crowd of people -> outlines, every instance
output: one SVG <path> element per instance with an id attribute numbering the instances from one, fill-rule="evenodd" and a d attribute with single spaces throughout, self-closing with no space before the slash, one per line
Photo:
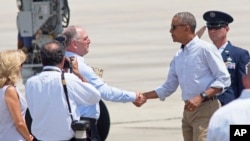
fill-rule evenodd
<path id="1" fill-rule="evenodd" d="M 42 71 L 38 74 L 31 77 L 25 82 L 25 96 L 17 89 L 16 84 L 21 75 L 22 66 L 26 59 L 26 56 L 18 43 L 18 49 L 14 50 L 8 50 L 0 52 L 0 113 L 7 113 L 5 114 L 0 114 L 0 140 L 9 141 L 24 141 L 41 140 L 50 141 L 69 140 L 73 141 L 77 133 L 71 124 L 83 120 L 90 122 L 87 131 L 87 139 L 91 141 L 102 141 L 97 128 L 97 122 L 100 116 L 100 111 L 99 104 L 100 99 L 114 102 L 131 103 L 138 107 L 142 106 L 147 100 L 158 98 L 163 101 L 177 90 L 180 85 L 183 104 L 182 133 L 184 141 L 229 141 L 229 128 L 230 124 L 250 124 L 248 119 L 249 115 L 248 109 L 249 105 L 250 73 L 250 61 L 249 52 L 245 49 L 233 45 L 227 38 L 227 34 L 229 31 L 229 24 L 233 22 L 233 17 L 226 13 L 221 11 L 208 11 L 204 13 L 203 18 L 206 22 L 206 26 L 196 33 L 196 19 L 192 13 L 188 12 L 180 12 L 175 14 L 172 19 L 170 33 L 174 42 L 180 43 L 180 48 L 174 56 L 171 62 L 169 71 L 165 82 L 154 90 L 146 92 L 133 92 L 110 86 L 97 75 L 90 66 L 85 63 L 84 56 L 89 52 L 89 48 L 91 41 L 85 29 L 79 26 L 68 26 L 61 34 L 65 39 L 64 43 L 54 40 L 43 45 L 40 49 L 40 55 L 43 67 Z M 27 107 L 32 118 L 32 125 L 26 125 L 25 118 L 25 114 Z M 201 39 L 206 27 L 212 43 Z M 64 66 L 65 62 L 70 63 L 72 72 L 71 74 Z M 230 114 L 226 118 L 224 114 Z"/>

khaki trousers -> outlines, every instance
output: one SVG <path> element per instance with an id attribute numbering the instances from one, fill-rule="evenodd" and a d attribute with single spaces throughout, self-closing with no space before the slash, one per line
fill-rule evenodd
<path id="1" fill-rule="evenodd" d="M 207 131 L 209 121 L 212 115 L 217 109 L 221 107 L 219 100 L 215 99 L 216 100 L 211 100 L 203 102 L 195 111 L 191 112 L 184 111 L 183 114 L 182 125 L 182 129 L 184 140 L 185 141 L 206 141 Z"/>

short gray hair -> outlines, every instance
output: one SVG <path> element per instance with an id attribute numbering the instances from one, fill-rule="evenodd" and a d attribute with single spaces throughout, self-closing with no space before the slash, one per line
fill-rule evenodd
<path id="1" fill-rule="evenodd" d="M 181 20 L 179 21 L 183 23 L 181 24 L 185 24 L 190 26 L 192 32 L 194 33 L 195 32 L 196 24 L 196 20 L 194 16 L 194 15 L 189 12 L 181 12 L 177 13 L 174 17 L 177 17 Z"/>
<path id="2" fill-rule="evenodd" d="M 79 33 L 77 32 L 77 28 L 81 28 L 78 26 L 69 26 L 63 31 L 62 36 L 63 34 L 66 38 L 65 45 L 66 47 L 69 46 L 69 45 L 72 40 L 76 40 L 79 39 Z"/>

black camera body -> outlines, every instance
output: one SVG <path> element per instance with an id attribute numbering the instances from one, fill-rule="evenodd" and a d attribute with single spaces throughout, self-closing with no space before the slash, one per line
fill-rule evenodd
<path id="1" fill-rule="evenodd" d="M 70 69 L 71 74 L 72 72 L 72 64 L 74 57 L 75 56 L 73 56 L 69 57 L 70 61 L 69 61 L 65 59 L 63 68 L 66 69 Z"/>
<path id="2" fill-rule="evenodd" d="M 66 68 L 64 69 L 69 68 L 70 68 L 70 63 L 66 60 L 65 59 L 63 68 Z"/>
<path id="3" fill-rule="evenodd" d="M 73 122 L 72 120 L 71 127 L 74 131 L 78 131 L 76 130 L 80 131 L 83 131 L 89 128 L 90 126 L 90 122 L 86 120 L 74 120 Z"/>
<path id="4" fill-rule="evenodd" d="M 72 129 L 75 133 L 75 140 L 80 141 L 85 141 L 87 139 L 87 135 L 86 131 L 89 127 L 90 129 L 90 122 L 86 120 L 74 120 L 73 122 L 72 120 L 71 127 Z"/>
<path id="5" fill-rule="evenodd" d="M 61 34 L 59 34 L 59 35 L 55 37 L 55 40 L 59 42 L 65 49 L 66 47 L 66 42 L 65 44 L 66 40 L 66 36 Z M 74 56 L 69 57 L 70 59 L 70 61 L 69 61 L 65 59 L 63 68 L 66 69 L 70 69 L 70 72 L 72 72 L 72 63 Z"/>

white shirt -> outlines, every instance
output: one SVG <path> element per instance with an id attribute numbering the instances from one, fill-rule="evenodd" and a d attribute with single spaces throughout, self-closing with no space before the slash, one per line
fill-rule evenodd
<path id="1" fill-rule="evenodd" d="M 13 119 L 7 106 L 5 100 L 5 95 L 6 89 L 10 86 L 8 85 L 1 88 L 0 89 L 0 141 L 25 141 L 25 140 L 19 132 L 16 127 L 14 123 Z M 27 104 L 24 95 L 20 93 L 17 87 L 16 86 L 17 93 L 18 95 L 21 108 L 21 113 L 23 117 L 24 117 L 26 109 L 27 109 Z"/>
<path id="2" fill-rule="evenodd" d="M 227 42 L 224 44 L 218 49 L 221 54 L 222 54 L 222 53 L 228 44 L 228 42 Z"/>
<path id="3" fill-rule="evenodd" d="M 78 67 L 81 74 L 86 78 L 88 82 L 94 86 L 101 94 L 101 96 L 104 100 L 116 102 L 131 102 L 135 101 L 136 97 L 136 96 L 135 92 L 132 92 L 123 90 L 113 87 L 110 86 L 106 83 L 98 76 L 96 74 L 91 67 L 87 65 L 84 61 L 84 58 L 74 53 L 66 51 L 65 55 L 69 57 L 72 56 L 73 56 L 77 57 L 78 63 Z M 83 117 L 87 117 L 97 119 L 99 118 L 100 114 L 99 104 L 94 104 L 96 105 L 86 106 L 80 106 L 81 114 Z"/>
<path id="4" fill-rule="evenodd" d="M 222 88 L 223 89 L 231 84 L 230 77 L 227 69 L 217 48 L 212 44 L 207 42 L 200 39 L 197 36 L 187 44 L 184 48 L 179 50 L 174 58 L 171 63 L 169 72 L 168 77 L 164 84 L 155 90 L 161 100 L 165 100 L 165 98 L 175 92 L 178 86 L 180 85 L 182 92 L 182 100 L 185 101 L 191 99 L 196 96 L 203 92 L 210 87 Z"/>
<path id="5" fill-rule="evenodd" d="M 229 131 L 230 127 L 230 125 L 235 124 L 250 124 L 250 89 L 246 89 L 242 91 L 241 95 L 238 99 L 234 100 L 228 104 L 217 110 L 213 115 L 210 120 L 209 124 L 207 137 L 207 141 L 229 141 L 230 135 Z"/>
<path id="6" fill-rule="evenodd" d="M 25 85 L 26 98 L 32 119 L 33 119 L 31 129 L 33 134 L 37 139 L 41 140 L 52 141 L 67 140 L 71 139 L 74 135 L 74 133 L 70 126 L 72 121 L 70 116 L 68 107 L 63 87 L 61 80 L 61 72 L 58 67 L 46 66 L 43 70 L 50 69 L 55 69 L 55 71 L 43 71 L 39 74 L 28 79 Z M 100 94 L 91 84 L 82 82 L 80 79 L 73 74 L 69 73 L 65 73 L 65 79 L 68 92 L 69 100 L 74 120 L 79 120 L 80 116 L 78 111 L 76 107 L 79 105 L 90 105 L 98 103 L 100 99 Z"/>

